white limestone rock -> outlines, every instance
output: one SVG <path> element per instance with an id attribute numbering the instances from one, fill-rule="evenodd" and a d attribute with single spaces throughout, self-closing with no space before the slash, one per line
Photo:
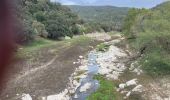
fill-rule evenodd
<path id="1" fill-rule="evenodd" d="M 83 56 L 80 55 L 79 58 L 82 59 L 83 59 Z"/>
<path id="2" fill-rule="evenodd" d="M 137 85 L 136 87 L 131 90 L 134 92 L 143 92 L 143 86 L 141 85 Z"/>
<path id="3" fill-rule="evenodd" d="M 68 91 L 66 88 L 64 91 L 56 95 L 51 95 L 47 97 L 47 100 L 70 100 L 70 97 L 67 95 Z"/>
<path id="4" fill-rule="evenodd" d="M 126 82 L 126 86 L 129 87 L 127 86 L 137 85 L 137 79 L 133 79 L 131 80 Z"/>
<path id="5" fill-rule="evenodd" d="M 88 70 L 88 69 L 87 65 L 81 65 L 83 66 L 79 66 L 78 70 L 82 70 L 80 71 L 84 70 Z"/>
<path id="6" fill-rule="evenodd" d="M 108 74 L 108 73 L 112 72 L 112 70 L 107 68 L 100 68 L 98 72 L 99 74 L 104 75 Z"/>
<path id="7" fill-rule="evenodd" d="M 28 94 L 22 94 L 22 100 L 32 100 L 32 97 Z"/>
<path id="8" fill-rule="evenodd" d="M 132 92 L 130 90 L 126 95 L 126 97 L 129 97 L 130 96 Z"/>
<path id="9" fill-rule="evenodd" d="M 124 83 L 120 84 L 119 85 L 119 89 L 124 89 L 126 86 L 126 84 L 122 84 Z"/>
<path id="10" fill-rule="evenodd" d="M 89 88 L 90 90 L 91 84 L 91 83 L 87 83 L 85 84 L 80 88 L 80 92 L 86 92 Z"/>

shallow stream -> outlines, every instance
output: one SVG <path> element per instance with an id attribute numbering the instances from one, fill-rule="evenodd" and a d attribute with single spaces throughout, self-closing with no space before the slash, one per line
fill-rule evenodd
<path id="1" fill-rule="evenodd" d="M 99 87 L 99 82 L 97 80 L 93 79 L 94 75 L 96 75 L 98 73 L 99 65 L 96 60 L 97 59 L 97 55 L 96 55 L 95 51 L 91 51 L 88 55 L 88 66 L 87 77 L 80 80 L 81 84 L 79 88 L 76 90 L 75 94 L 72 98 L 72 100 L 86 100 L 87 97 L 91 94 L 95 92 Z M 87 83 L 90 83 L 91 84 L 90 88 L 86 91 L 84 92 L 80 92 L 80 88 Z"/>

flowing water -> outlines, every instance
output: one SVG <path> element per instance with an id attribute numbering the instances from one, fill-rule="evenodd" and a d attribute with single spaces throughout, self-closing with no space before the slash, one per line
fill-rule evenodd
<path id="1" fill-rule="evenodd" d="M 93 51 L 89 53 L 88 56 L 88 68 L 87 77 L 83 79 L 81 79 L 81 83 L 80 87 L 76 90 L 74 97 L 73 95 L 72 100 L 86 100 L 87 97 L 91 94 L 95 92 L 99 87 L 99 82 L 97 80 L 93 79 L 94 75 L 96 75 L 98 73 L 99 65 L 96 60 L 97 58 L 97 56 L 95 52 Z M 87 83 L 90 83 L 91 85 L 89 90 L 88 88 L 88 90 L 84 92 L 80 92 L 80 88 L 85 84 Z M 77 98 L 75 98 L 75 95 L 76 95 Z"/>

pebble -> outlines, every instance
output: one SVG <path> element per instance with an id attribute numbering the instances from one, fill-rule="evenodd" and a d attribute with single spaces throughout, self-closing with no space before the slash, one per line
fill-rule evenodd
<path id="1" fill-rule="evenodd" d="M 80 55 L 79 58 L 82 59 L 83 59 L 83 56 Z"/>

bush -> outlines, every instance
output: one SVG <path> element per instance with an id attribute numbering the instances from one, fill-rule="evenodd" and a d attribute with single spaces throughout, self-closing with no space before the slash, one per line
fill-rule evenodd
<path id="1" fill-rule="evenodd" d="M 73 25 L 71 29 L 72 33 L 76 35 L 80 33 L 79 27 L 77 25 Z"/>
<path id="2" fill-rule="evenodd" d="M 35 17 L 37 21 L 42 22 L 46 21 L 46 19 L 47 21 L 46 16 L 43 11 L 39 11 L 35 13 L 34 16 Z"/>
<path id="3" fill-rule="evenodd" d="M 15 32 L 16 34 L 16 42 L 21 44 L 29 42 L 33 40 L 34 38 L 35 33 L 32 27 L 30 26 L 32 26 L 31 23 L 32 25 L 31 21 L 27 20 L 24 21 L 20 22 L 22 21 L 19 22 L 14 26 L 16 30 Z"/>
<path id="4" fill-rule="evenodd" d="M 34 21 L 32 25 L 32 27 L 33 27 L 36 34 L 42 37 L 46 37 L 45 38 L 49 35 L 48 34 L 45 28 L 45 25 L 39 22 L 35 21 Z"/>
<path id="5" fill-rule="evenodd" d="M 97 80 L 100 82 L 100 86 L 98 90 L 90 95 L 87 99 L 88 100 L 122 100 L 123 98 L 117 93 L 116 92 L 115 84 L 111 81 L 106 79 L 102 76 L 100 75 L 96 75 L 95 78 Z"/>
<path id="6" fill-rule="evenodd" d="M 151 76 L 156 76 L 169 75 L 170 73 L 170 64 L 169 59 L 170 61 L 170 56 L 166 54 L 160 53 L 160 49 L 159 51 L 156 47 L 155 49 L 158 51 L 152 51 L 152 53 L 147 53 L 143 59 L 142 58 L 141 64 L 143 65 L 143 69 L 149 73 L 147 74 L 153 75 Z"/>
<path id="7" fill-rule="evenodd" d="M 97 49 L 96 47 L 97 51 L 104 51 L 108 50 L 110 45 L 103 43 L 102 42 L 101 44 L 97 45 Z"/>
<path id="8" fill-rule="evenodd" d="M 47 24 L 46 28 L 48 32 L 48 38 L 55 39 L 59 39 L 61 37 L 68 36 L 72 37 L 71 31 L 70 30 L 68 26 L 64 25 L 63 24 L 53 20 L 51 20 L 47 22 Z"/>

